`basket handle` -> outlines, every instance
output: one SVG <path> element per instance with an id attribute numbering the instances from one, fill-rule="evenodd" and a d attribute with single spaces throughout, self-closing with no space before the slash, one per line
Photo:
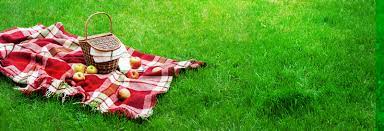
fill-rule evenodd
<path id="1" fill-rule="evenodd" d="M 88 34 L 88 25 L 89 21 L 93 16 L 101 14 L 106 14 L 104 15 L 108 16 L 110 25 L 110 31 L 112 34 L 112 20 L 111 16 L 104 12 L 97 12 L 89 16 L 87 20 L 86 19 L 85 28 L 85 40 L 87 40 Z"/>

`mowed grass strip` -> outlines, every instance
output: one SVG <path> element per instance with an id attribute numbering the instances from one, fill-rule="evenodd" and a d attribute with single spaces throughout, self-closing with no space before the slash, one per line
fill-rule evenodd
<path id="1" fill-rule="evenodd" d="M 81 36 L 84 32 L 84 22 L 89 15 L 97 11 L 104 11 L 112 15 L 114 23 L 114 33 L 127 45 L 145 52 L 180 60 L 195 59 L 207 62 L 207 68 L 184 72 L 174 80 L 168 93 L 160 95 L 152 116 L 146 120 L 129 120 L 115 116 L 99 114 L 81 106 L 72 104 L 73 100 L 61 104 L 59 100 L 43 98 L 37 95 L 28 97 L 11 88 L 16 86 L 4 76 L 0 84 L 0 123 L 1 129 L 79 129 L 198 129 L 214 128 L 227 129 L 263 129 L 267 128 L 294 129 L 323 129 L 336 128 L 342 129 L 375 128 L 375 105 L 375 0 L 340 1 L 336 0 L 268 0 L 246 1 L 225 0 L 213 1 L 134 1 L 115 1 L 93 0 L 88 1 L 62 0 L 51 1 L 45 0 L 16 1 L 2 0 L 0 4 L 2 8 L 0 27 L 1 30 L 14 26 L 28 27 L 38 23 L 49 25 L 58 21 L 63 22 L 67 30 Z M 100 33 L 108 30 L 107 19 L 102 16 L 95 18 L 90 25 L 90 33 Z"/>

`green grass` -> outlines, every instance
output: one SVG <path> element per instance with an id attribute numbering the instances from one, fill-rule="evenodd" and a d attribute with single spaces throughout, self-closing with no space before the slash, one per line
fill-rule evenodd
<path id="1" fill-rule="evenodd" d="M 82 36 L 86 17 L 95 11 L 105 11 L 112 15 L 114 22 L 114 33 L 126 44 L 144 52 L 181 60 L 193 58 L 207 62 L 208 66 L 198 71 L 187 71 L 174 80 L 168 93 L 159 96 L 158 104 L 154 109 L 154 114 L 147 120 L 129 120 L 109 115 L 102 115 L 80 106 L 71 104 L 74 100 L 61 104 L 59 100 L 43 98 L 39 96 L 28 97 L 11 88 L 16 86 L 8 79 L 3 76 L 0 82 L 0 129 L 51 129 L 56 130 L 79 129 L 115 129 L 135 130 L 140 129 L 204 129 L 208 128 L 233 129 L 319 129 L 344 129 L 375 128 L 376 99 L 375 54 L 376 26 L 375 22 L 376 2 L 372 0 L 268 0 L 242 1 L 233 0 L 201 1 L 196 0 L 171 2 L 167 1 L 156 2 L 91 0 L 83 1 L 56 0 L 52 2 L 48 0 L 32 0 L 20 2 L 9 0 L 0 0 L 0 30 L 15 26 L 28 27 L 40 22 L 46 25 L 59 21 L 63 22 L 67 30 Z M 106 21 L 101 17 L 97 17 L 90 29 L 93 34 L 107 30 Z"/>
<path id="2" fill-rule="evenodd" d="M 377 61 L 376 63 L 376 67 L 377 73 L 376 71 L 377 85 L 377 105 L 377 111 L 376 109 L 377 115 L 377 125 L 380 129 L 384 129 L 384 58 L 384 30 L 384 23 L 383 25 L 384 19 L 384 2 L 382 1 L 377 1 L 377 12 L 376 16 L 377 26 L 377 32 L 376 51 L 376 57 Z"/>

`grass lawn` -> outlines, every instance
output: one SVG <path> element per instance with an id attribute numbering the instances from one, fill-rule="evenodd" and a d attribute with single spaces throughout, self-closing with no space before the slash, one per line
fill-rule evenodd
<path id="1" fill-rule="evenodd" d="M 147 53 L 155 54 L 175 59 L 184 60 L 193 58 L 207 62 L 208 66 L 197 71 L 187 71 L 174 80 L 168 93 L 160 96 L 153 115 L 147 120 L 130 120 L 109 115 L 104 115 L 73 104 L 76 100 L 68 101 L 62 104 L 59 100 L 33 96 L 28 97 L 13 89 L 15 85 L 2 74 L 0 80 L 0 129 L 51 129 L 56 130 L 79 129 L 127 129 L 203 129 L 207 128 L 236 129 L 269 129 L 273 128 L 290 129 L 302 128 L 322 130 L 332 128 L 352 129 L 363 128 L 375 128 L 376 96 L 375 57 L 376 23 L 375 25 L 376 4 L 375 0 L 266 0 L 242 1 L 232 0 L 200 1 L 196 0 L 168 2 L 164 1 L 158 2 L 90 0 L 86 2 L 77 0 L 32 0 L 24 1 L 0 0 L 0 31 L 14 26 L 27 27 L 40 23 L 50 25 L 58 21 L 62 22 L 68 31 L 82 36 L 87 16 L 97 11 L 105 11 L 112 15 L 114 22 L 114 33 L 126 44 Z M 108 29 L 106 22 L 102 17 L 97 17 L 89 29 L 94 33 L 102 32 Z M 383 114 L 379 120 L 384 121 Z M 377 52 L 384 54 L 382 50 Z"/>
<path id="2" fill-rule="evenodd" d="M 377 15 L 376 19 L 377 23 L 377 35 L 376 50 L 377 64 L 376 62 L 377 78 L 377 104 L 378 104 L 377 109 L 377 127 L 384 129 L 384 65 L 384 38 L 384 2 L 382 1 L 377 1 Z"/>

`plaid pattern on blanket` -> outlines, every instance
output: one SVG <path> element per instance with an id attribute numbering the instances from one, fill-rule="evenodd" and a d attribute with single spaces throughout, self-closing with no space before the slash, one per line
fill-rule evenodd
<path id="1" fill-rule="evenodd" d="M 197 61 L 177 61 L 158 56 L 141 53 L 130 47 L 126 47 L 129 55 L 141 57 L 144 71 L 140 73 L 139 79 L 129 79 L 123 73 L 116 71 L 109 74 L 87 74 L 85 81 L 76 82 L 71 79 L 74 72 L 70 67 L 75 63 L 85 63 L 82 51 L 78 44 L 77 36 L 67 33 L 61 23 L 57 23 L 48 27 L 41 25 L 28 28 L 13 28 L 0 33 L 0 71 L 15 82 L 21 85 L 27 86 L 16 88 L 27 95 L 33 92 L 41 92 L 44 96 L 49 97 L 55 95 L 64 98 L 72 96 L 82 96 L 81 104 L 88 105 L 104 113 L 110 112 L 111 113 L 117 112 L 131 118 L 143 118 L 148 117 L 152 114 L 152 110 L 156 103 L 156 96 L 167 91 L 170 87 L 173 76 L 177 76 L 181 69 L 199 68 L 205 63 Z M 126 88 L 130 91 L 131 96 L 123 101 L 117 99 L 118 90 L 122 88 Z M 161 67 L 159 71 L 151 71 L 156 67 Z"/>

